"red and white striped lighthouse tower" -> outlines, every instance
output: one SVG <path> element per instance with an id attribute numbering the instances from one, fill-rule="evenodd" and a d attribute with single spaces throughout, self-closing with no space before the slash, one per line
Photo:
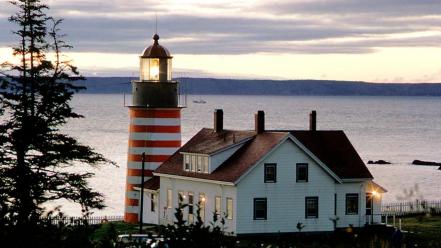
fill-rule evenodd
<path id="1" fill-rule="evenodd" d="M 125 222 L 136 223 L 139 221 L 140 206 L 140 192 L 135 190 L 134 187 L 138 187 L 141 183 L 142 169 L 142 154 L 145 153 L 145 161 L 144 180 L 146 181 L 152 177 L 152 172 L 181 146 L 181 131 L 180 122 L 181 108 L 178 101 L 179 93 L 178 94 L 179 87 L 178 82 L 172 81 L 172 57 L 167 49 L 159 44 L 159 37 L 156 33 L 153 38 L 154 44 L 145 49 L 140 58 L 140 81 L 132 81 L 132 104 L 129 108 L 129 112 L 130 120 L 127 171 L 125 203 Z"/>

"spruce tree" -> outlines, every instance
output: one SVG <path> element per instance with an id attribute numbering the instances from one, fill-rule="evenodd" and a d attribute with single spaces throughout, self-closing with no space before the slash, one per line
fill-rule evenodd
<path id="1" fill-rule="evenodd" d="M 17 24 L 18 28 L 13 33 L 18 37 L 18 43 L 13 49 L 13 55 L 21 59 L 19 64 L 5 63 L 1 64 L 0 91 L 0 145 L 0 224 L 0 230 L 14 227 L 18 230 L 26 231 L 38 224 L 45 210 L 42 206 L 48 202 L 60 199 L 65 199 L 80 204 L 85 214 L 91 209 L 100 209 L 104 207 L 104 196 L 91 188 L 86 181 L 94 175 L 88 172 L 72 172 L 71 167 L 86 164 L 93 166 L 112 163 L 91 148 L 81 144 L 74 138 L 59 130 L 70 119 L 84 117 L 74 112 L 70 105 L 73 95 L 84 88 L 75 85 L 75 81 L 82 79 L 76 67 L 63 57 L 62 51 L 70 48 L 63 39 L 58 26 L 63 22 L 45 15 L 49 7 L 38 0 L 12 0 L 12 4 L 19 10 L 9 18 L 10 22 Z"/>

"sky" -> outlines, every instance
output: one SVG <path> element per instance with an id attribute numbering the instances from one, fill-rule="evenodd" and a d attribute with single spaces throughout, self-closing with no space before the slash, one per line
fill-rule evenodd
<path id="1" fill-rule="evenodd" d="M 174 76 L 261 79 L 314 79 L 347 80 L 393 83 L 426 83 L 441 82 L 441 0 L 243 0 L 86 0 L 45 0 L 50 7 L 49 14 L 55 17 L 65 19 L 61 28 L 70 44 L 75 48 L 66 53 L 86 76 L 138 76 L 139 56 L 145 47 L 150 46 L 155 29 L 156 15 L 160 43 L 169 49 L 173 56 Z M 11 59 L 11 47 L 18 40 L 11 32 L 15 27 L 6 20 L 16 10 L 5 0 L 0 0 L 0 62 Z"/>

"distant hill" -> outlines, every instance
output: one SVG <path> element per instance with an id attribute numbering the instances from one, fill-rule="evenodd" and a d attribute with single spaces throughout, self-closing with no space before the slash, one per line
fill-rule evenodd
<path id="1" fill-rule="evenodd" d="M 355 95 L 366 96 L 441 96 L 441 83 L 431 84 L 424 84 L 402 83 L 398 84 L 376 83 L 372 83 L 352 81 L 310 80 L 252 80 L 230 79 L 198 78 L 178 78 L 177 80 L 181 82 L 181 90 L 187 94 L 204 95 L 336 95 L 334 96 L 346 95 L 351 96 Z M 87 91 L 81 93 L 131 93 L 131 88 L 130 81 L 136 78 L 122 77 L 88 77 L 87 80 L 77 83 L 88 87 Z"/>

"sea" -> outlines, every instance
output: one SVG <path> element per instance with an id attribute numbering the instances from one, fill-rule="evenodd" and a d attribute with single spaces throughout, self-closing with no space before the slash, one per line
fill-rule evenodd
<path id="1" fill-rule="evenodd" d="M 309 125 L 309 114 L 311 110 L 317 110 L 317 129 L 322 130 L 343 130 L 365 163 L 369 160 L 385 160 L 393 163 L 389 165 L 367 165 L 377 182 L 389 191 L 383 197 L 383 202 L 388 203 L 418 199 L 441 200 L 441 170 L 433 166 L 418 166 L 410 164 L 416 159 L 441 162 L 441 98 L 431 97 L 333 96 L 268 96 L 216 95 L 188 95 L 185 107 L 182 111 L 182 139 L 185 144 L 200 128 L 213 126 L 213 113 L 215 109 L 224 109 L 224 128 L 229 129 L 254 129 L 254 113 L 258 110 L 265 110 L 266 129 L 280 129 L 307 130 Z M 116 165 L 104 164 L 97 168 L 78 164 L 73 170 L 80 172 L 94 172 L 95 176 L 89 181 L 92 188 L 104 194 L 107 207 L 102 210 L 95 210 L 93 214 L 101 216 L 123 215 L 129 118 L 127 109 L 124 105 L 130 101 L 130 97 L 117 94 L 79 94 L 74 97 L 72 104 L 76 112 L 85 116 L 81 119 L 70 120 L 62 130 L 116 163 Z M 63 200 L 47 205 L 48 210 L 58 204 L 66 214 L 73 216 L 80 215 L 80 208 L 72 203 Z M 205 104 L 193 103 L 193 100 L 205 100 Z"/>

